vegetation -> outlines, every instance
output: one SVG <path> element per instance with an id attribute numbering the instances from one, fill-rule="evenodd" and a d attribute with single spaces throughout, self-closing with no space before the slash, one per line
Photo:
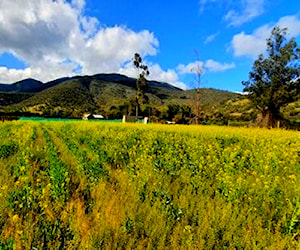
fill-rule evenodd
<path id="1" fill-rule="evenodd" d="M 119 75 L 110 74 L 104 75 L 100 75 L 79 77 L 72 79 L 62 79 L 55 84 L 49 83 L 51 86 L 42 91 L 35 93 L 11 92 L 4 92 L 0 93 L 0 109 L 1 115 L 32 116 L 56 117 L 69 118 L 81 118 L 84 113 L 96 113 L 104 115 L 107 119 L 120 119 L 124 115 L 134 115 L 136 111 L 136 79 L 134 79 Z M 193 90 L 189 91 L 184 91 L 168 84 L 148 81 L 144 94 L 148 101 L 142 105 L 139 114 L 143 116 L 149 116 L 153 121 L 162 122 L 169 120 L 179 120 L 178 118 L 183 113 L 174 114 L 169 108 L 174 105 L 181 106 L 177 110 L 191 109 L 191 113 L 184 116 L 183 123 L 188 123 L 195 117 L 194 104 L 195 96 Z M 212 89 L 199 89 L 199 95 L 201 98 L 201 109 L 204 114 L 201 118 L 201 122 L 222 123 L 220 119 L 221 115 L 215 115 L 221 112 L 224 116 L 227 111 L 224 109 L 226 101 L 242 98 L 241 95 L 224 91 Z M 236 104 L 235 106 L 228 108 L 229 112 L 238 112 L 239 108 Z"/>
<path id="2" fill-rule="evenodd" d="M 209 126 L 168 126 L 158 125 L 148 126 L 107 124 L 83 122 L 53 123 L 23 122 L 4 122 L 0 128 L 0 249 L 135 249 L 237 249 L 299 249 L 300 225 L 300 164 L 300 133 L 295 131 L 234 128 Z"/>
<path id="3" fill-rule="evenodd" d="M 260 116 L 258 119 L 258 125 L 265 126 L 269 126 L 273 127 L 277 125 L 277 121 L 282 120 L 282 114 L 280 113 L 280 109 L 287 104 L 299 99 L 300 91 L 300 49 L 294 39 L 287 41 L 286 37 L 286 29 L 280 29 L 279 27 L 275 27 L 272 31 L 271 36 L 267 41 L 267 56 L 261 55 L 259 57 L 254 63 L 252 70 L 249 75 L 249 81 L 244 82 L 245 87 L 244 91 L 249 91 L 251 99 L 258 108 L 260 112 Z"/>
<path id="4" fill-rule="evenodd" d="M 136 79 L 117 74 L 100 74 L 92 76 L 78 76 L 70 78 L 63 78 L 44 84 L 33 79 L 27 79 L 11 85 L 0 85 L 0 119 L 5 120 L 11 117 L 26 116 L 58 117 L 63 118 L 81 118 L 84 113 L 100 114 L 109 119 L 121 119 L 123 115 L 148 116 L 152 122 L 163 123 L 170 121 L 183 124 L 199 124 L 240 125 L 255 125 L 271 127 L 277 126 L 280 120 L 280 127 L 300 129 L 300 64 L 300 50 L 295 41 L 286 39 L 286 30 L 276 27 L 267 41 L 267 55 L 262 55 L 255 61 L 248 81 L 244 82 L 245 88 L 249 95 L 242 95 L 219 90 L 200 88 L 202 71 L 199 62 L 194 69 L 196 76 L 195 81 L 196 87 L 191 90 L 182 90 L 166 83 L 145 80 L 149 73 L 148 67 L 144 65 L 139 54 L 134 55 L 133 63 L 138 70 L 138 75 Z"/>
<path id="5" fill-rule="evenodd" d="M 0 107 L 2 106 L 6 106 L 21 102 L 22 101 L 27 99 L 33 96 L 35 94 L 31 93 L 25 93 L 7 92 L 0 92 Z"/>
<path id="6" fill-rule="evenodd" d="M 149 75 L 150 73 L 147 65 L 142 64 L 142 60 L 141 56 L 137 53 L 135 53 L 134 58 L 134 66 L 138 69 L 139 73 L 136 82 L 136 99 L 135 97 L 136 105 L 136 117 L 138 117 L 139 111 L 142 105 L 148 102 L 148 98 L 145 94 L 145 92 L 147 88 L 147 80 L 145 77 Z"/>

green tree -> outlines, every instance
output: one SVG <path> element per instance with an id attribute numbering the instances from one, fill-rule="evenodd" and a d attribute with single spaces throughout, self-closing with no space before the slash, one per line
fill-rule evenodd
<path id="1" fill-rule="evenodd" d="M 134 65 L 138 70 L 138 75 L 136 83 L 136 94 L 135 98 L 136 106 L 136 118 L 138 115 L 142 105 L 146 103 L 147 103 L 148 99 L 146 95 L 145 96 L 145 92 L 147 88 L 147 82 L 146 75 L 147 77 L 150 73 L 148 69 L 148 66 L 142 63 L 142 59 L 140 55 L 137 53 L 135 53 L 134 58 Z"/>
<path id="2" fill-rule="evenodd" d="M 192 110 L 190 106 L 186 105 L 171 104 L 169 105 L 168 106 L 167 114 L 167 118 L 169 121 L 173 121 L 179 124 L 187 124 L 190 122 L 191 118 Z"/>
<path id="3" fill-rule="evenodd" d="M 252 70 L 249 74 L 249 80 L 243 83 L 245 86 L 244 91 L 249 92 L 249 96 L 260 112 L 259 116 L 257 118 L 257 125 L 271 127 L 275 127 L 282 118 L 280 111 L 280 108 L 298 98 L 299 98 L 300 86 L 300 50 L 294 38 L 287 40 L 286 36 L 287 34 L 287 29 L 283 29 L 276 27 L 272 30 L 270 38 L 267 39 L 267 52 L 265 56 L 261 54 L 253 65 Z"/>

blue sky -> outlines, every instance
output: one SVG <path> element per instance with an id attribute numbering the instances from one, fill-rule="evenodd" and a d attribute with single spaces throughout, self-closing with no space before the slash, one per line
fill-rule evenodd
<path id="1" fill-rule="evenodd" d="M 241 82 L 248 79 L 248 73 L 257 55 L 264 52 L 266 39 L 275 25 L 288 28 L 291 36 L 295 37 L 299 45 L 300 35 L 300 1 L 266 0 L 212 0 L 168 1 L 155 0 L 149 1 L 125 0 L 22 0 L 8 1 L 0 0 L 0 83 L 10 83 L 30 77 L 44 82 L 65 76 L 82 75 L 90 75 L 98 73 L 119 73 L 134 77 L 138 74 L 132 65 L 132 58 L 135 52 L 140 53 L 150 69 L 149 79 L 168 82 L 183 89 L 195 86 L 195 68 L 200 66 L 202 71 L 202 87 L 209 87 L 234 91 L 242 91 L 243 87 Z"/>

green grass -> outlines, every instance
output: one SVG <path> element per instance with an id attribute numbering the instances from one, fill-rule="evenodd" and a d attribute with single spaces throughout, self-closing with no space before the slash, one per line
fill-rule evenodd
<path id="1" fill-rule="evenodd" d="M 74 122 L 7 122 L 0 125 L 1 150 L 0 168 L 0 249 L 75 249 L 228 249 L 299 249 L 300 227 L 300 133 L 295 131 L 253 129 L 209 126 L 176 126 Z"/>

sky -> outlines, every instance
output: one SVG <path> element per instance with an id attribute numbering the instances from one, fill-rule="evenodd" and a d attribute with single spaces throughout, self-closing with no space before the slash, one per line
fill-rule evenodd
<path id="1" fill-rule="evenodd" d="M 294 37 L 300 45 L 300 0 L 286 0 L 177 0 L 169 1 L 153 0 L 149 1 L 125 0 L 0 0 L 0 83 L 12 83 L 29 77 L 45 82 L 66 76 L 83 75 L 91 75 L 101 73 L 119 73 L 135 78 L 138 72 L 133 66 L 133 55 L 138 52 L 150 69 L 149 80 L 163 81 L 184 89 L 198 87 L 197 71 L 201 71 L 201 87 L 222 89 L 237 92 L 243 91 L 242 81 L 246 81 L 254 61 L 258 55 L 265 52 L 266 41 L 275 25 L 288 29 L 288 39 Z"/>

